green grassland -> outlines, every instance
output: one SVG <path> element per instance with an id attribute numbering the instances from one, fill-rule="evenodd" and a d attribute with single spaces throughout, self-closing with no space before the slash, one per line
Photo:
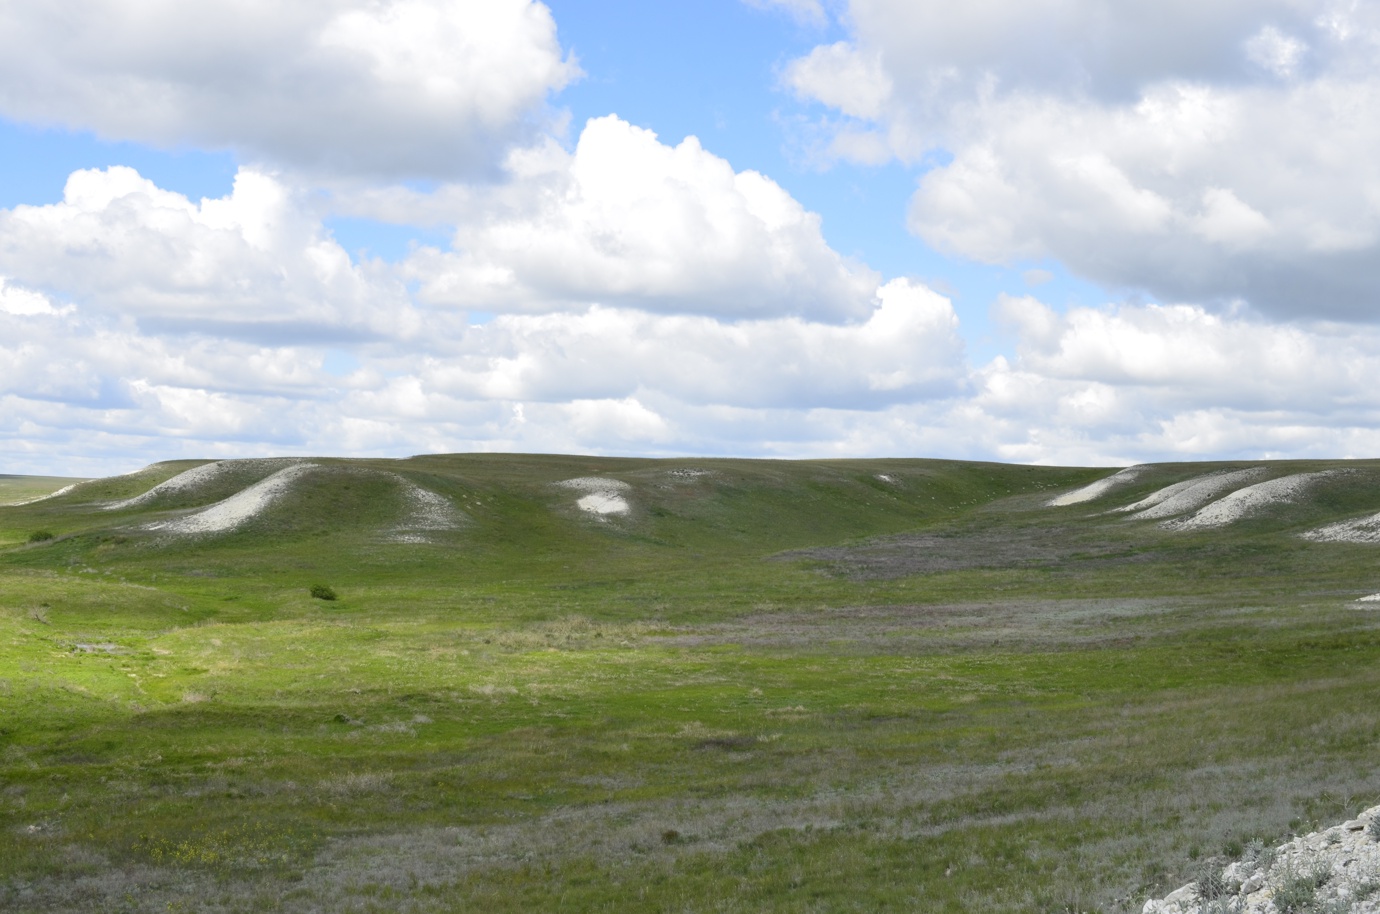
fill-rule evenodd
<path id="1" fill-rule="evenodd" d="M 1268 463 L 1271 475 L 1344 467 L 1297 499 L 1218 530 L 1178 533 L 1105 511 L 1226 464 L 1162 464 L 1094 502 L 1052 509 L 1044 501 L 1111 471 L 920 460 L 757 461 L 455 455 L 393 461 L 329 460 L 248 524 L 225 534 L 182 537 L 147 528 L 233 494 L 270 471 L 250 463 L 204 487 L 107 510 L 199 463 L 175 461 L 0 511 L 0 911 L 647 911 L 1130 911 L 1190 879 L 1206 860 L 1380 803 L 1380 603 L 1353 602 L 1380 589 L 1380 546 L 1306 542 L 1299 531 L 1380 511 L 1380 461 Z M 446 497 L 462 514 L 456 527 L 404 540 L 407 481 Z M 557 481 L 596 474 L 630 484 L 628 516 L 591 517 Z M 2 482 L 29 498 L 70 481 L 9 478 Z M 312 599 L 311 586 L 328 585 L 339 599 Z"/>

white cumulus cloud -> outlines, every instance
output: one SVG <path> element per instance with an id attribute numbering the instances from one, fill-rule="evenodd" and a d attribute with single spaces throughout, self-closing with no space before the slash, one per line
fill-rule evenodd
<path id="1" fill-rule="evenodd" d="M 930 1 L 852 0 L 850 41 L 820 46 L 784 71 L 792 89 L 833 110 L 833 154 L 871 162 L 890 157 L 927 163 L 909 211 L 911 231 L 940 250 L 991 263 L 1049 257 L 1111 287 L 1144 289 L 1164 300 L 1222 303 L 1243 300 L 1278 318 L 1380 318 L 1380 157 L 1380 6 L 1331 0 L 1281 0 L 1129 5 L 1106 0 L 989 0 L 957 6 Z"/>
<path id="2" fill-rule="evenodd" d="M 956 318 L 949 300 L 909 280 L 894 280 L 879 289 L 872 313 L 865 322 L 842 326 L 785 318 L 728 323 L 704 316 L 667 316 L 638 311 L 597 307 L 578 313 L 503 316 L 469 331 L 454 353 L 429 359 L 421 375 L 428 389 L 463 398 L 514 401 L 613 400 L 653 391 L 685 403 L 756 407 L 873 409 L 896 402 L 949 397 L 961 392 L 966 376 Z"/>
<path id="3" fill-rule="evenodd" d="M 419 282 L 423 300 L 486 310 L 544 311 L 593 302 L 657 311 L 743 318 L 788 315 L 834 321 L 866 318 L 880 278 L 874 272 L 837 254 L 823 239 L 819 216 L 809 211 L 772 180 L 755 171 L 738 172 L 691 137 L 672 147 L 659 141 L 655 134 L 612 116 L 590 120 L 571 154 L 554 147 L 517 154 L 509 163 L 510 183 L 487 194 L 462 196 L 450 218 L 457 226 L 451 251 L 421 250 L 408 263 L 408 275 Z"/>
<path id="4" fill-rule="evenodd" d="M 0 270 L 22 284 L 80 303 L 81 307 L 165 327 L 261 337 L 416 335 L 419 320 L 398 279 L 368 265 L 357 265 L 297 198 L 296 192 L 269 174 L 242 168 L 228 197 L 195 201 L 161 188 L 126 166 L 73 172 L 60 203 L 0 210 Z M 5 293 L 6 302 L 20 293 Z"/>
<path id="5" fill-rule="evenodd" d="M 550 10 L 533 0 L 300 0 L 290 3 L 154 0 L 56 0 L 0 5 L 0 114 L 22 121 L 92 130 L 104 137 L 168 146 L 191 145 L 233 149 L 252 159 L 344 174 L 441 177 L 487 170 L 510 141 L 529 134 L 548 93 L 561 89 L 578 75 L 578 66 L 561 52 Z"/>
<path id="6" fill-rule="evenodd" d="M 0 454 L 17 470 L 84 472 L 137 457 L 320 452 L 381 453 L 468 449 L 789 453 L 821 447 L 818 416 L 883 415 L 898 405 L 960 398 L 969 384 L 957 319 L 949 300 L 908 279 L 877 285 L 874 273 L 846 265 L 822 240 L 815 218 L 766 178 L 734 170 L 690 141 L 671 148 L 619 121 L 611 120 L 613 151 L 534 152 L 512 167 L 538 174 L 536 185 L 568 194 L 554 204 L 523 181 L 471 193 L 492 208 L 465 217 L 531 237 L 551 251 L 575 251 L 556 271 L 491 240 L 483 224 L 462 226 L 513 277 L 508 310 L 471 327 L 453 307 L 416 302 L 400 274 L 417 266 L 354 261 L 335 241 L 299 191 L 270 173 L 244 168 L 226 197 L 193 201 L 122 167 L 73 172 L 59 203 L 0 210 L 0 428 Z M 629 236 L 630 252 L 597 254 L 581 273 L 581 253 L 630 212 L 647 211 L 641 231 L 656 230 L 662 210 L 683 216 L 660 237 Z M 619 188 L 613 175 L 640 165 L 647 173 Z M 44 455 L 79 451 L 89 458 L 44 465 Z M 453 203 L 457 189 L 437 191 Z"/>

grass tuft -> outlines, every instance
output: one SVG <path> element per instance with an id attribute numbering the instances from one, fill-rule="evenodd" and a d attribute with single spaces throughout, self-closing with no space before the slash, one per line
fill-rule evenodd
<path id="1" fill-rule="evenodd" d="M 1291 862 L 1287 867 L 1280 883 L 1273 893 L 1274 905 L 1279 914 L 1309 914 L 1317 909 L 1319 901 L 1318 891 L 1330 881 L 1332 875 L 1329 867 L 1322 863 L 1318 863 L 1301 870 L 1296 870 Z"/>

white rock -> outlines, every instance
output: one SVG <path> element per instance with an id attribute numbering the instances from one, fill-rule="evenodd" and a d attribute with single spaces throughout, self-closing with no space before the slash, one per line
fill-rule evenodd
<path id="1" fill-rule="evenodd" d="M 1296 474 L 1266 481 L 1239 489 L 1222 498 L 1208 504 L 1192 515 L 1176 520 L 1162 522 L 1160 526 L 1166 529 L 1179 530 L 1214 528 L 1227 525 L 1257 512 L 1270 505 L 1294 500 L 1311 484 L 1321 479 L 1335 475 L 1342 471 L 1328 470 L 1319 472 Z"/>
<path id="2" fill-rule="evenodd" d="M 1270 865 L 1266 867 L 1251 861 L 1240 861 L 1227 866 L 1223 873 L 1229 884 L 1249 872 L 1236 894 L 1223 899 L 1224 909 L 1249 914 L 1277 914 L 1271 898 L 1285 880 L 1320 866 L 1328 869 L 1333 875 L 1317 892 L 1318 909 L 1356 914 L 1380 914 L 1380 895 L 1371 888 L 1380 882 L 1380 844 L 1367 833 L 1366 827 L 1380 812 L 1380 807 L 1375 807 L 1354 819 L 1322 831 L 1299 837 L 1279 846 Z M 1195 898 L 1193 883 L 1159 899 L 1149 899 L 1142 910 L 1148 914 L 1195 914 L 1201 909 Z"/>
<path id="3" fill-rule="evenodd" d="M 1119 512 L 1134 512 L 1133 517 L 1137 519 L 1154 519 L 1170 517 L 1197 509 L 1226 491 L 1245 485 L 1248 481 L 1258 478 L 1268 472 L 1262 466 L 1249 469 L 1212 473 L 1168 486 L 1135 503 L 1115 510 Z"/>
<path id="4" fill-rule="evenodd" d="M 1048 507 L 1061 507 L 1091 501 L 1114 488 L 1131 482 L 1149 467 L 1138 465 L 1123 469 L 1113 475 L 1094 482 L 1051 499 L 1044 504 Z"/>
<path id="5" fill-rule="evenodd" d="M 229 531 L 251 520 L 289 490 L 301 476 L 317 468 L 315 464 L 301 463 L 287 467 L 225 499 L 195 513 L 177 519 L 150 524 L 147 529 L 183 535 L 209 534 Z"/>
<path id="6" fill-rule="evenodd" d="M 1196 898 L 1197 882 L 1190 882 L 1172 892 L 1165 897 L 1164 901 L 1171 904 L 1181 905 L 1185 903 L 1190 903 Z"/>
<path id="7" fill-rule="evenodd" d="M 554 484 L 561 487 L 577 490 L 586 493 L 575 502 L 580 510 L 598 516 L 629 514 L 631 506 L 623 494 L 632 488 L 629 484 L 620 480 L 600 477 L 580 477 L 562 481 Z"/>

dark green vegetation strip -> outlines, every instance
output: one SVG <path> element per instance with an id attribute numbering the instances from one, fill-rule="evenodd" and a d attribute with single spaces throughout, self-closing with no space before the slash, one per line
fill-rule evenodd
<path id="1" fill-rule="evenodd" d="M 1103 511 L 1212 468 L 1164 465 L 1095 503 L 1051 510 L 1042 501 L 1106 472 L 920 461 L 638 461 L 490 456 L 335 462 L 242 528 L 215 537 L 172 537 L 147 529 L 256 480 L 113 512 L 98 503 L 134 496 L 196 463 L 90 484 L 58 499 L 0 511 L 0 747 L 0 909 L 20 911 L 878 911 L 1138 911 L 1145 897 L 1177 887 L 1209 856 L 1347 815 L 1380 800 L 1380 605 L 1351 602 L 1380 588 L 1380 547 L 1303 542 L 1300 529 L 1380 510 L 1380 467 L 1356 463 L 1300 500 L 1221 530 L 1180 535 Z M 407 507 L 399 477 L 446 497 L 464 513 L 458 527 L 400 542 Z M 627 481 L 631 514 L 598 519 L 576 510 L 577 492 L 552 483 L 593 474 Z M 1321 468 L 1271 465 L 1274 474 Z"/>

